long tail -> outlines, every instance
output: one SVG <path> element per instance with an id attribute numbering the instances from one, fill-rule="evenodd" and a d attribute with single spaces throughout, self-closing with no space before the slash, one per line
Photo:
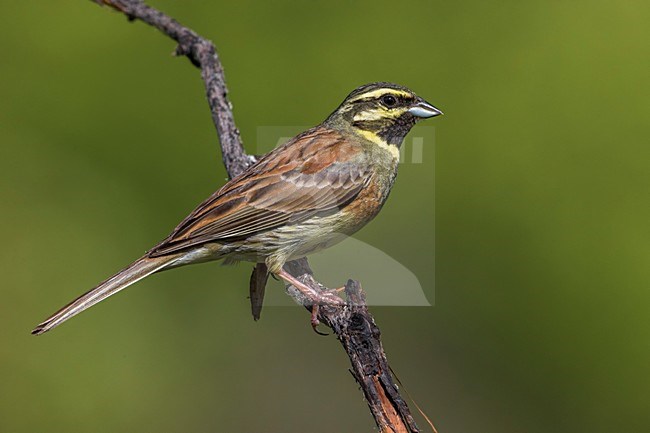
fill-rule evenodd
<path id="1" fill-rule="evenodd" d="M 40 335 L 56 327 L 76 315 L 90 307 L 138 281 L 173 264 L 179 255 L 170 255 L 154 258 L 144 257 L 137 260 L 126 268 L 116 274 L 62 308 L 37 326 L 31 333 L 35 335 Z"/>

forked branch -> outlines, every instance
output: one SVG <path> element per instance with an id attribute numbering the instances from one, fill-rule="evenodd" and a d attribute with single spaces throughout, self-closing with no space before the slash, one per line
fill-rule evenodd
<path id="1" fill-rule="evenodd" d="M 420 432 L 391 375 L 387 360 L 380 341 L 380 331 L 367 308 L 364 295 L 358 282 L 349 280 L 346 286 L 347 301 L 345 306 L 320 306 L 318 319 L 332 329 L 351 361 L 351 372 L 361 388 L 380 432 L 411 433 Z M 219 138 L 223 161 L 230 178 L 236 176 L 254 162 L 255 158 L 245 153 L 238 130 L 235 124 L 221 63 L 213 43 L 156 9 L 139 0 L 92 0 L 97 4 L 109 6 L 126 15 L 131 21 L 140 20 L 156 28 L 178 43 L 174 54 L 186 56 L 196 66 L 200 68 L 213 121 Z M 306 259 L 288 262 L 284 268 L 298 279 L 316 290 L 324 290 L 324 286 L 316 281 Z M 265 267 L 258 265 L 251 279 L 251 296 L 253 315 L 258 319 L 261 306 L 261 299 L 266 281 Z M 308 303 L 298 291 L 288 286 L 287 291 L 297 303 L 304 305 Z"/>

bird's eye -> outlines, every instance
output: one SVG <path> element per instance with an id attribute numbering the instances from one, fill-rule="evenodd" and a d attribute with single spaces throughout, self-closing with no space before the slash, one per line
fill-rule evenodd
<path id="1" fill-rule="evenodd" d="M 381 99 L 382 104 L 386 106 L 387 107 L 394 107 L 397 103 L 397 99 L 392 95 L 384 95 Z"/>

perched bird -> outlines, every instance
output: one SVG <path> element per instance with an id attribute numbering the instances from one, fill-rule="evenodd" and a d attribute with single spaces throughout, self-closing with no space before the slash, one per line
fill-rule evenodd
<path id="1" fill-rule="evenodd" d="M 48 331 L 81 312 L 132 284 L 156 272 L 189 264 L 224 259 L 228 262 L 247 261 L 266 264 L 270 273 L 293 285 L 317 305 L 324 302 L 336 302 L 341 299 L 331 293 L 317 293 L 284 270 L 284 263 L 330 246 L 357 231 L 377 215 L 388 197 L 397 173 L 400 147 L 406 135 L 418 120 L 443 114 L 439 110 L 406 88 L 392 83 L 379 82 L 362 86 L 354 90 L 323 123 L 300 134 L 272 151 L 226 184 L 201 204 L 175 228 L 170 235 L 135 262 L 62 308 L 37 326 L 31 333 L 38 335 Z"/>

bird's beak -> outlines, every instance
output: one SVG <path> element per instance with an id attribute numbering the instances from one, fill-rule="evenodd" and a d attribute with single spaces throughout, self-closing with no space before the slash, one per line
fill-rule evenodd
<path id="1" fill-rule="evenodd" d="M 412 107 L 407 111 L 416 117 L 423 118 L 428 118 L 438 116 L 444 114 L 432 105 L 426 102 L 422 101 Z"/>

